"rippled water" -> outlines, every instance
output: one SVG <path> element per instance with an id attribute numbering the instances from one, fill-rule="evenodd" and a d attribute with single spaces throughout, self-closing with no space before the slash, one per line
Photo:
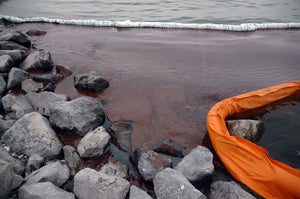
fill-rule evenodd
<path id="1" fill-rule="evenodd" d="M 185 0 L 163 0 L 159 1 L 155 0 L 113 0 L 109 1 L 105 0 L 63 0 L 6 0 L 0 4 L 0 14 L 11 15 L 21 17 L 34 17 L 38 16 L 59 18 L 68 19 L 72 18 L 79 19 L 114 20 L 149 21 L 181 22 L 184 23 L 214 23 L 229 24 L 252 23 L 275 22 L 300 22 L 300 0 L 255 0 L 251 1 L 241 0 L 195 0 L 191 1 Z"/>

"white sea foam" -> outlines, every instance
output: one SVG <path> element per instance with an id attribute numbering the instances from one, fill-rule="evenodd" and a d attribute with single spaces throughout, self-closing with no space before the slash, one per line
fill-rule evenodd
<path id="1" fill-rule="evenodd" d="M 7 20 L 14 23 L 30 23 L 37 22 L 50 23 L 54 23 L 68 25 L 92 26 L 105 27 L 130 28 L 157 28 L 180 29 L 186 29 L 209 30 L 234 31 L 251 31 L 271 29 L 279 29 L 296 28 L 300 28 L 300 23 L 291 22 L 287 23 L 247 23 L 238 25 L 222 24 L 214 24 L 210 23 L 206 24 L 182 23 L 168 22 L 136 22 L 128 20 L 126 21 L 102 21 L 91 19 L 93 20 L 78 20 L 72 19 L 68 20 L 60 19 L 54 19 L 42 17 L 25 18 L 21 18 L 13 16 L 9 16 L 0 14 L 0 18 Z"/>

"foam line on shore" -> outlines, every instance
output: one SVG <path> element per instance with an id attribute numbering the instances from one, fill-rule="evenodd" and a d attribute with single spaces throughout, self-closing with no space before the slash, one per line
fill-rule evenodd
<path id="1" fill-rule="evenodd" d="M 92 19 L 90 20 L 79 20 L 73 19 L 69 20 L 59 19 L 54 19 L 42 17 L 25 18 L 21 18 L 13 16 L 9 16 L 0 14 L 0 18 L 15 23 L 32 23 L 36 22 L 49 23 L 53 23 L 67 25 L 93 26 L 102 27 L 132 28 L 157 28 L 180 29 L 186 29 L 209 30 L 234 31 L 254 31 L 258 30 L 277 29 L 300 28 L 300 23 L 291 22 L 287 23 L 247 23 L 238 25 L 222 24 L 214 24 L 210 23 L 204 24 L 186 23 L 166 22 L 136 22 L 128 20 L 129 21 L 101 21 Z"/>

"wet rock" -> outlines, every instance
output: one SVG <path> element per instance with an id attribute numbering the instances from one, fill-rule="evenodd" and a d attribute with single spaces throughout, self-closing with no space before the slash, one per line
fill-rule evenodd
<path id="1" fill-rule="evenodd" d="M 43 71 L 47 71 L 51 70 L 52 66 L 51 56 L 49 52 L 46 50 L 41 50 L 37 51 L 34 51 L 29 54 L 24 61 L 20 64 L 20 68 L 24 70 L 29 72 L 41 70 Z"/>
<path id="2" fill-rule="evenodd" d="M 148 151 L 143 148 L 138 148 L 134 153 L 134 158 L 136 162 L 136 165 L 141 176 L 147 181 L 152 181 L 156 174 L 163 170 L 163 169 L 168 167 L 172 167 L 172 161 L 170 157 L 165 155 L 159 154 L 153 151 Z"/>
<path id="3" fill-rule="evenodd" d="M 109 129 L 108 132 L 111 134 L 112 138 L 112 142 L 120 149 L 130 153 L 131 151 L 131 138 L 130 140 L 132 129 L 133 131 L 132 124 L 129 122 L 116 122 L 118 123 L 114 123 Z"/>
<path id="4" fill-rule="evenodd" d="M 103 166 L 100 171 L 101 172 L 108 175 L 117 176 L 124 179 L 128 178 L 128 167 L 118 162 L 109 162 Z"/>
<path id="5" fill-rule="evenodd" d="M 168 168 L 167 168 L 157 174 L 153 180 L 155 193 L 157 197 L 157 199 L 172 199 L 176 198 L 181 199 L 207 199 L 205 198 L 207 197 L 194 187 L 182 173 L 174 169 Z"/>
<path id="6" fill-rule="evenodd" d="M 24 79 L 26 80 L 22 81 L 21 86 L 21 88 L 24 92 L 29 93 L 34 93 L 38 92 L 44 87 L 43 83 L 39 83 L 34 81 L 31 79 Z"/>
<path id="7" fill-rule="evenodd" d="M 16 96 L 18 95 L 7 94 L 1 99 L 3 107 L 7 114 L 8 113 L 12 113 L 11 116 L 14 119 L 19 119 L 24 116 L 24 115 L 33 111 L 33 109 L 30 103 L 25 96 L 21 95 Z"/>
<path id="8" fill-rule="evenodd" d="M 254 120 L 227 120 L 226 122 L 228 130 L 230 133 L 232 135 L 241 137 L 253 142 L 254 142 L 258 141 L 261 137 L 263 133 L 264 126 L 262 121 Z"/>
<path id="9" fill-rule="evenodd" d="M 27 31 L 26 34 L 30 36 L 39 36 L 44 35 L 48 32 L 44 31 L 41 31 L 36 29 L 31 29 Z"/>
<path id="10" fill-rule="evenodd" d="M 177 157 L 182 157 L 187 154 L 186 153 L 185 150 L 178 145 L 170 139 L 168 138 L 161 141 L 153 146 L 153 150 L 158 153 L 162 153 L 170 156 Z"/>
<path id="11" fill-rule="evenodd" d="M 75 88 L 85 91 L 88 91 L 96 93 L 102 92 L 103 90 L 109 86 L 109 85 L 108 81 L 104 79 L 100 73 L 96 71 L 90 71 L 90 72 L 83 74 L 76 75 L 74 78 L 74 82 Z"/>
<path id="12" fill-rule="evenodd" d="M 5 161 L 11 165 L 13 169 L 14 173 L 19 174 L 17 175 L 22 175 L 24 171 L 25 166 L 23 162 L 22 161 L 15 158 L 10 155 L 6 150 L 2 149 L 0 149 L 0 159 Z"/>
<path id="13" fill-rule="evenodd" d="M 130 192 L 129 199 L 151 199 L 153 198 L 149 195 L 143 190 L 134 185 L 133 185 L 131 186 L 130 187 Z"/>
<path id="14" fill-rule="evenodd" d="M 21 32 L 17 31 L 6 31 L 6 32 L 0 35 L 0 41 L 10 41 L 15 42 L 19 44 L 28 48 L 31 46 L 31 42 L 26 35 Z"/>
<path id="15" fill-rule="evenodd" d="M 13 67 L 9 73 L 8 76 L 7 88 L 8 90 L 19 89 L 21 88 L 21 84 L 25 79 L 29 79 L 30 78 L 30 74 L 27 72 L 18 68 Z"/>
<path id="16" fill-rule="evenodd" d="M 33 172 L 25 178 L 26 182 L 26 185 L 35 183 L 40 182 L 50 182 L 57 186 L 61 186 L 62 185 L 69 179 L 69 169 L 65 161 L 63 159 L 62 161 L 52 162 L 48 164 Z"/>
<path id="17" fill-rule="evenodd" d="M 63 74 L 65 76 L 69 76 L 73 73 L 71 69 L 69 67 L 61 65 L 56 65 L 55 68 L 57 73 Z"/>
<path id="18" fill-rule="evenodd" d="M 13 66 L 14 64 L 13 59 L 8 55 L 1 55 L 0 58 L 0 73 L 8 73 Z"/>
<path id="19" fill-rule="evenodd" d="M 0 97 L 6 90 L 6 83 L 3 77 L 1 75 L 0 77 Z"/>
<path id="20" fill-rule="evenodd" d="M 51 74 L 38 74 L 33 76 L 33 80 L 37 81 L 42 82 L 45 84 L 46 84 L 50 83 L 55 84 L 61 81 L 61 79 L 62 81 L 64 77 L 62 75 L 58 74 L 53 74 L 49 73 Z"/>
<path id="21" fill-rule="evenodd" d="M 12 185 L 12 189 L 16 189 L 20 187 L 24 180 L 25 179 L 21 176 L 16 174 L 14 174 L 14 177 Z"/>
<path id="22" fill-rule="evenodd" d="M 127 193 L 130 185 L 129 182 L 121 178 L 114 176 L 110 176 L 94 170 L 89 168 L 85 168 L 76 174 L 74 178 L 74 192 L 77 198 L 82 199 L 99 199 L 97 198 L 106 199 L 125 199 Z"/>
<path id="23" fill-rule="evenodd" d="M 194 182 L 200 181 L 207 177 L 212 175 L 214 171 L 213 158 L 213 154 L 207 148 L 200 146 L 198 146 L 192 150 L 188 155 L 184 157 L 181 161 L 175 168 L 177 170 L 183 173 L 183 174 L 189 181 Z"/>
<path id="24" fill-rule="evenodd" d="M 28 51 L 28 48 L 25 47 L 17 43 L 9 41 L 0 41 L 0 50 L 17 50 Z"/>
<path id="25" fill-rule="evenodd" d="M 71 170 L 71 172 L 70 170 L 72 176 L 83 167 L 84 162 L 77 153 L 74 147 L 68 145 L 63 147 L 64 157 L 64 158 L 67 163 L 67 164 Z"/>
<path id="26" fill-rule="evenodd" d="M 28 185 L 23 185 L 18 191 L 18 193 L 19 199 L 75 199 L 74 194 L 66 191 L 54 185 L 50 182 L 39 182 L 41 183 L 36 183 Z"/>
<path id="27" fill-rule="evenodd" d="M 69 99 L 70 98 L 65 95 L 60 94 L 56 94 L 52 92 L 44 91 L 45 92 L 35 93 L 29 93 L 25 95 L 29 102 L 31 103 L 34 110 L 45 116 L 50 116 L 50 104 L 56 102 L 65 102 L 69 100 Z"/>
<path id="28" fill-rule="evenodd" d="M 12 59 L 14 63 L 14 65 L 18 65 L 20 63 L 27 57 L 28 53 L 26 51 L 20 50 L 0 50 L 0 56 L 5 55 L 9 55 Z"/>
<path id="29" fill-rule="evenodd" d="M 96 129 L 89 132 L 81 139 L 77 147 L 77 150 L 81 158 L 97 158 L 102 156 L 108 151 L 109 147 L 108 148 L 110 141 L 110 136 L 105 129 L 101 126 Z"/>
<path id="30" fill-rule="evenodd" d="M 55 133 L 51 127 L 47 119 L 35 112 L 27 114 L 17 121 L 10 129 L 6 131 L 2 137 L 2 142 L 11 148 L 11 150 L 17 153 L 22 154 L 29 156 L 36 154 L 40 155 L 41 157 L 48 158 L 59 155 L 61 151 L 62 146 L 57 137 Z"/>
<path id="31" fill-rule="evenodd" d="M 43 91 L 54 92 L 56 87 L 56 86 L 51 83 L 47 84 L 41 91 Z"/>
<path id="32" fill-rule="evenodd" d="M 26 169 L 27 174 L 29 174 L 36 170 L 38 170 L 44 163 L 44 158 L 38 155 L 39 154 L 35 154 L 31 156 L 30 156 L 27 162 Z"/>
<path id="33" fill-rule="evenodd" d="M 0 159 L 0 198 L 2 199 L 9 198 L 10 195 L 13 188 L 14 173 L 12 168 L 10 164 L 5 161 L 4 161 Z"/>
<path id="34" fill-rule="evenodd" d="M 82 137 L 89 131 L 94 129 L 99 126 L 103 124 L 105 119 L 105 114 L 101 107 L 100 102 L 93 98 L 89 97 L 80 97 L 76 99 L 69 102 L 55 102 L 50 105 L 50 123 L 55 127 L 61 130 L 71 132 Z"/>
<path id="35" fill-rule="evenodd" d="M 8 119 L 10 120 L 5 120 L 2 118 L 0 118 L 0 136 L 2 136 L 6 130 L 7 130 L 14 124 L 16 120 Z"/>
<path id="36" fill-rule="evenodd" d="M 256 198 L 241 188 L 238 184 L 233 181 L 228 182 L 222 181 L 215 181 L 217 182 L 213 182 L 210 186 L 210 193 L 209 198 L 212 199 L 220 199 L 218 198 L 227 199 L 237 198 L 244 199 L 252 199 Z"/>

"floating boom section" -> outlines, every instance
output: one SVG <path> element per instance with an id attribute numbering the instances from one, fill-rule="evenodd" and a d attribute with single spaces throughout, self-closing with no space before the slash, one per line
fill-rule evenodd
<path id="1" fill-rule="evenodd" d="M 276 198 L 281 199 L 296 198 L 300 198 L 300 171 L 297 170 L 281 162 L 271 159 L 267 151 L 263 148 L 247 140 L 240 137 L 230 135 L 226 127 L 225 120 L 227 116 L 248 110 L 258 108 L 291 95 L 300 89 L 300 81 L 296 82 L 291 82 L 263 89 L 251 92 L 223 100 L 212 107 L 207 116 L 207 125 L 208 131 L 213 147 L 226 168 L 234 178 L 247 186 L 257 193 L 266 198 Z"/>

